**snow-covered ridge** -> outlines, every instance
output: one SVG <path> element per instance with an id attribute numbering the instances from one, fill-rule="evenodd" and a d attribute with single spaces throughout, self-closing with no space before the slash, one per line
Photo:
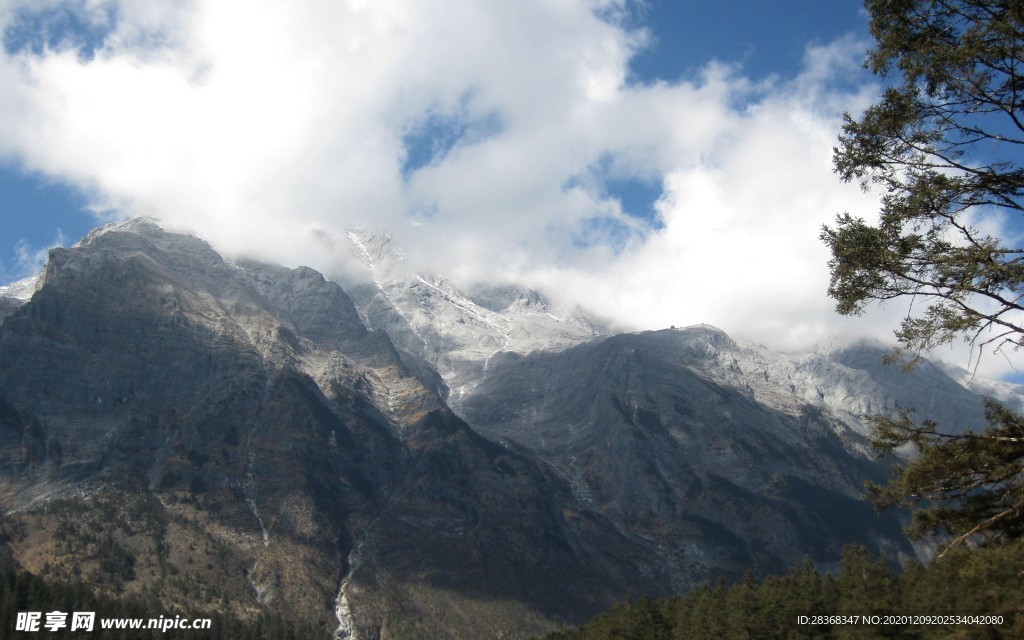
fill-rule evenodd
<path id="1" fill-rule="evenodd" d="M 153 230 L 164 231 L 169 231 L 156 218 L 144 217 L 137 217 L 124 221 L 112 222 L 99 227 L 92 230 L 77 243 L 73 246 L 87 246 L 100 237 L 109 233 Z"/>
<path id="2" fill-rule="evenodd" d="M 41 277 L 37 274 L 0 287 L 0 298 L 10 298 L 24 302 L 30 299 L 37 289 Z"/>
<path id="3" fill-rule="evenodd" d="M 372 274 L 374 285 L 352 288 L 353 299 L 368 326 L 386 331 L 398 346 L 429 361 L 449 386 L 448 403 L 458 412 L 487 379 L 499 354 L 558 351 L 611 335 L 582 311 L 557 307 L 543 293 L 513 284 L 479 284 L 465 289 L 442 275 L 414 271 L 390 234 L 353 229 L 349 234 L 355 254 Z M 896 413 L 903 408 L 913 408 L 920 419 L 932 419 L 956 429 L 980 426 L 980 395 L 995 397 L 1024 410 L 1024 390 L 1020 386 L 977 379 L 925 362 L 912 374 L 902 374 L 898 365 L 883 365 L 881 359 L 889 350 L 882 344 L 848 343 L 836 338 L 813 353 L 791 354 L 774 352 L 762 346 L 734 339 L 711 325 L 695 325 L 672 332 L 694 358 L 686 365 L 711 379 L 742 391 L 757 401 L 794 416 L 816 406 L 863 435 L 869 427 L 863 416 Z"/>
<path id="4" fill-rule="evenodd" d="M 1001 402 L 1017 412 L 1024 413 L 1024 385 L 1016 384 L 999 380 L 993 380 L 976 375 L 961 367 L 937 360 L 936 365 L 966 389 Z"/>
<path id="5" fill-rule="evenodd" d="M 924 360 L 913 372 L 903 372 L 898 364 L 886 365 L 881 360 L 890 350 L 880 344 L 860 343 L 842 345 L 837 343 L 813 353 L 791 354 L 774 352 L 760 345 L 730 339 L 721 331 L 705 325 L 678 330 L 680 339 L 690 344 L 689 352 L 695 355 L 686 362 L 690 368 L 713 380 L 743 391 L 758 402 L 797 417 L 808 407 L 818 407 L 861 434 L 866 434 L 869 426 L 864 416 L 895 414 L 909 408 L 917 419 L 935 420 L 942 429 L 955 431 L 983 426 L 981 396 L 995 397 L 1019 412 L 1024 408 L 1024 388 L 1009 383 L 972 378 L 967 372 Z"/>
<path id="6" fill-rule="evenodd" d="M 486 375 L 491 358 L 502 352 L 528 353 L 540 350 L 559 350 L 603 336 L 600 326 L 578 310 L 559 308 L 538 292 L 511 284 L 464 289 L 443 275 L 412 269 L 405 260 L 405 253 L 386 232 L 353 229 L 348 232 L 353 254 L 369 272 L 373 285 L 346 284 L 369 329 L 383 329 L 403 349 L 424 358 L 433 365 L 451 390 L 450 401 L 456 403 L 471 393 Z"/>

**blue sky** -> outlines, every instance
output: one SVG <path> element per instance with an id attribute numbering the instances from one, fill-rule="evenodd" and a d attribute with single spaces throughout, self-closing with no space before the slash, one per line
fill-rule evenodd
<path id="1" fill-rule="evenodd" d="M 868 41 L 867 17 L 861 0 L 816 1 L 812 0 L 794 0 L 726 2 L 676 0 L 650 3 L 639 17 L 653 29 L 657 44 L 636 58 L 632 66 L 634 73 L 643 80 L 658 78 L 669 80 L 683 74 L 692 74 L 712 59 L 738 63 L 746 73 L 758 78 L 773 74 L 791 75 L 797 71 L 803 60 L 807 45 L 811 43 L 823 44 L 851 34 Z"/>
<path id="2" fill-rule="evenodd" d="M 651 329 L 707 322 L 735 336 L 781 350 L 805 350 L 836 341 L 869 338 L 889 342 L 907 307 L 892 303 L 858 318 L 839 318 L 826 294 L 828 253 L 817 238 L 821 227 L 844 210 L 870 219 L 878 211 L 877 197 L 835 179 L 830 161 L 844 110 L 858 113 L 877 98 L 881 86 L 860 66 L 871 40 L 860 0 L 715 1 L 711 0 L 531 0 L 485 3 L 478 0 L 380 0 L 376 2 L 229 0 L 154 3 L 143 0 L 0 0 L 3 54 L 0 58 L 0 280 L 11 281 L 37 271 L 49 245 L 74 243 L 99 223 L 145 214 L 205 238 L 223 253 L 312 266 L 331 277 L 359 275 L 346 246 L 346 228 L 387 228 L 406 249 L 412 269 L 440 271 L 467 285 L 472 279 L 511 280 L 543 288 L 567 304 L 580 304 L 626 328 Z M 940 355 L 968 365 L 963 350 Z M 1006 373 L 996 358 L 990 358 L 992 376 Z"/>
<path id="3" fill-rule="evenodd" d="M 39 263 L 33 254 L 50 245 L 78 241 L 95 223 L 94 218 L 85 210 L 89 200 L 74 186 L 40 174 L 26 173 L 14 163 L 0 164 L 0 201 L 4 220 L 2 278 L 4 282 L 33 274 Z"/>

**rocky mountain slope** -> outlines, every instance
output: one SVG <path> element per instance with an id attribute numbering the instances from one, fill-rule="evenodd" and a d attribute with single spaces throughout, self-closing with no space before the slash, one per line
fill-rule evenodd
<path id="1" fill-rule="evenodd" d="M 558 309 L 540 292 L 511 285 L 478 285 L 467 292 L 442 275 L 414 271 L 405 261 L 405 253 L 387 233 L 354 230 L 349 233 L 356 258 L 363 264 L 371 283 L 353 282 L 346 286 L 368 327 L 386 332 L 403 350 L 425 358 L 446 382 L 445 398 L 453 408 L 458 408 L 486 376 L 492 356 L 505 352 L 527 353 L 540 350 L 555 350 L 590 341 L 608 332 L 601 322 L 586 316 L 580 309 Z"/>
<path id="2" fill-rule="evenodd" d="M 415 358 L 396 351 L 385 332 L 367 332 L 344 291 L 311 270 L 228 263 L 197 238 L 171 234 L 146 221 L 135 221 L 91 234 L 79 247 L 53 251 L 38 293 L 5 320 L 0 335 L 0 494 L 8 549 L 25 568 L 55 578 L 78 576 L 109 589 L 150 594 L 165 604 L 192 598 L 249 612 L 267 606 L 358 638 L 381 635 L 445 637 L 442 629 L 476 628 L 485 636 L 509 627 L 527 634 L 606 605 L 627 586 L 658 591 L 663 581 L 640 547 L 575 501 L 568 487 L 536 460 L 481 437 L 447 409 L 434 390 L 435 379 L 417 377 Z"/>
<path id="3" fill-rule="evenodd" d="M 510 353 L 492 358 L 489 374 L 463 408 L 463 417 L 479 431 L 526 448 L 553 466 L 582 500 L 636 537 L 648 540 L 671 571 L 676 591 L 694 587 L 693 581 L 727 569 L 734 576 L 749 568 L 761 573 L 782 571 L 807 553 L 820 563 L 837 558 L 841 547 L 851 539 L 866 540 L 898 556 L 909 551 L 894 521 L 877 518 L 861 497 L 864 479 L 883 480 L 886 469 L 869 454 L 861 414 L 889 412 L 901 406 L 919 406 L 931 416 L 973 426 L 983 423 L 979 398 L 934 367 L 926 366 L 912 375 L 887 376 L 890 370 L 872 366 L 882 353 L 862 346 L 825 355 L 785 356 L 737 343 L 715 327 L 700 327 L 619 335 L 556 352 Z"/>
<path id="4" fill-rule="evenodd" d="M 353 250 L 363 256 L 370 282 L 343 288 L 310 269 L 226 261 L 199 238 L 167 232 L 151 221 L 136 220 L 99 229 L 73 248 L 54 250 L 39 281 L 0 290 L 5 310 L 0 337 L 0 542 L 17 564 L 52 579 L 82 580 L 104 591 L 142 593 L 162 607 L 184 602 L 250 616 L 266 607 L 319 625 L 340 638 L 528 637 L 561 622 L 576 622 L 627 595 L 673 593 L 705 580 L 778 570 L 805 553 L 826 564 L 850 541 L 911 555 L 893 514 L 878 519 L 858 498 L 861 483 L 886 471 L 865 452 L 861 412 L 921 405 L 942 418 L 967 423 L 979 416 L 980 398 L 938 368 L 925 367 L 911 377 L 878 365 L 877 352 L 863 346 L 794 357 L 738 343 L 713 327 L 615 335 L 577 309 L 561 310 L 540 293 L 506 285 L 461 290 L 446 278 L 410 271 L 386 235 L 352 232 Z"/>
<path id="5" fill-rule="evenodd" d="M 456 412 L 476 392 L 502 354 L 527 355 L 534 352 L 559 351 L 614 335 L 607 322 L 589 315 L 579 307 L 561 308 L 539 291 L 510 284 L 496 285 L 476 283 L 463 289 L 442 275 L 414 271 L 405 261 L 405 253 L 386 232 L 351 231 L 352 253 L 363 265 L 370 282 L 354 280 L 345 284 L 367 327 L 384 331 L 405 351 L 427 359 L 449 388 L 440 392 Z M 788 411 L 808 403 L 829 412 L 854 431 L 865 432 L 864 414 L 893 413 L 901 407 L 912 407 L 941 424 L 975 424 L 981 417 L 978 395 L 994 396 L 1012 406 L 1024 408 L 1024 391 L 1018 386 L 975 378 L 963 370 L 926 361 L 911 374 L 881 363 L 889 348 L 882 345 L 837 343 L 825 346 L 815 353 L 786 354 L 727 338 L 723 344 L 709 347 L 715 356 L 690 361 L 705 374 L 752 395 L 757 402 Z"/>

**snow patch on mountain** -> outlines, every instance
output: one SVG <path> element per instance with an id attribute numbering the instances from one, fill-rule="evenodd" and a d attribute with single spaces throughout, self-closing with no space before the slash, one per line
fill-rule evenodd
<path id="1" fill-rule="evenodd" d="M 463 288 L 442 275 L 415 271 L 390 235 L 377 231 L 353 230 L 349 232 L 354 254 L 365 268 L 372 284 L 349 283 L 346 287 L 367 326 L 386 331 L 400 348 L 424 358 L 436 369 L 448 387 L 447 403 L 458 412 L 486 379 L 496 356 L 503 353 L 527 354 L 537 351 L 557 351 L 609 336 L 613 332 L 577 308 L 561 308 L 541 292 L 514 284 L 478 284 Z M 685 352 L 694 356 L 687 365 L 708 378 L 741 390 L 758 402 L 796 416 L 810 406 L 821 408 L 863 436 L 870 428 L 864 416 L 897 414 L 901 409 L 913 409 L 917 418 L 934 420 L 952 430 L 980 427 L 983 422 L 980 396 L 994 397 L 1018 410 L 1024 410 L 1024 391 L 1020 386 L 972 377 L 964 371 L 925 361 L 912 373 L 903 373 L 898 365 L 883 365 L 882 358 L 890 350 L 882 344 L 850 343 L 837 338 L 812 353 L 791 354 L 774 352 L 760 345 L 735 340 L 710 324 L 674 329 L 688 344 Z"/>
<path id="2" fill-rule="evenodd" d="M 986 397 L 999 401 L 1019 413 L 1024 413 L 1024 386 L 1008 382 L 983 378 L 961 367 L 937 360 L 936 365 L 965 388 Z"/>
<path id="3" fill-rule="evenodd" d="M 448 403 L 457 410 L 464 399 L 471 395 L 486 375 L 492 358 L 502 352 L 529 353 L 533 351 L 562 349 L 592 340 L 606 334 L 599 323 L 589 319 L 580 309 L 561 309 L 539 292 L 513 285 L 485 286 L 464 290 L 443 275 L 412 270 L 405 260 L 405 253 L 387 233 L 355 229 L 348 232 L 355 256 L 366 270 L 370 283 L 347 283 L 346 287 L 368 327 L 386 331 L 399 347 L 425 359 L 434 366 L 449 388 Z"/>
<path id="4" fill-rule="evenodd" d="M 679 330 L 690 343 L 695 357 L 687 365 L 715 381 L 743 390 L 758 402 L 792 415 L 798 415 L 808 405 L 826 409 L 843 423 L 864 436 L 870 430 L 865 416 L 894 415 L 905 409 L 910 410 L 917 419 L 928 419 L 953 432 L 978 427 L 983 423 L 981 396 L 996 397 L 1016 410 L 1024 410 L 1024 390 L 1018 385 L 974 378 L 962 370 L 924 360 L 914 371 L 904 372 L 897 364 L 885 365 L 881 359 L 890 351 L 880 345 L 864 343 L 845 344 L 836 342 L 813 353 L 791 354 L 774 352 L 760 345 L 733 340 L 716 328 L 704 325 Z"/>
<path id="5" fill-rule="evenodd" d="M 37 274 L 0 287 L 0 298 L 6 298 L 23 302 L 27 302 L 37 290 L 40 279 L 40 275 Z"/>

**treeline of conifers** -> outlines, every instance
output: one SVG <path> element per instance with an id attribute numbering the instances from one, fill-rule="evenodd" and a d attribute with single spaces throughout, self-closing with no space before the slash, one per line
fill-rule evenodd
<path id="1" fill-rule="evenodd" d="M 0 560 L 0 638 L 42 637 L 51 638 L 94 638 L 108 640 L 130 639 L 135 640 L 155 639 L 168 640 L 304 640 L 309 639 L 324 640 L 327 635 L 323 630 L 304 625 L 297 625 L 274 614 L 262 614 L 251 620 L 243 620 L 203 610 L 183 610 L 169 611 L 154 598 L 136 597 L 115 598 L 97 595 L 81 582 L 51 583 L 29 573 L 17 570 L 10 564 Z M 71 632 L 69 627 L 52 632 L 40 625 L 37 632 L 16 631 L 17 613 L 40 612 L 44 623 L 48 612 L 96 612 L 93 632 L 78 631 Z M 210 618 L 210 629 L 169 629 L 165 631 L 158 629 L 100 629 L 100 618 L 127 618 L 150 619 L 162 615 L 166 618 Z"/>
<path id="2" fill-rule="evenodd" d="M 733 640 L 848 639 L 969 640 L 1024 639 L 1024 539 L 1003 546 L 954 550 L 925 566 L 913 560 L 899 572 L 888 559 L 871 554 L 862 546 L 846 547 L 836 574 L 820 573 L 807 558 L 783 576 L 775 576 L 759 581 L 749 575 L 736 585 L 703 586 L 685 595 L 663 600 L 640 599 L 623 602 L 578 628 L 562 629 L 544 636 L 544 640 Z"/>
<path id="3" fill-rule="evenodd" d="M 876 556 L 859 546 L 846 547 L 837 573 L 821 573 L 808 558 L 798 564 L 787 575 L 767 577 L 759 582 L 749 575 L 736 585 L 702 586 L 682 596 L 661 600 L 645 598 L 623 602 L 578 628 L 561 629 L 544 636 L 544 640 L 741 640 L 808 639 L 1009 640 L 1024 639 L 1024 539 L 1006 545 L 954 551 L 926 565 L 911 561 L 899 572 L 888 558 Z M 95 611 L 98 627 L 91 633 L 67 633 L 67 637 L 119 638 L 301 640 L 326 637 L 323 630 L 294 624 L 278 616 L 265 614 L 249 621 L 203 611 L 163 611 L 158 601 L 135 597 L 119 599 L 96 595 L 82 583 L 50 583 L 0 561 L 0 637 L 66 637 L 58 632 L 15 633 L 14 628 L 18 612 Z M 167 617 L 213 618 L 210 630 L 100 630 L 99 618 L 152 618 L 156 611 Z"/>

